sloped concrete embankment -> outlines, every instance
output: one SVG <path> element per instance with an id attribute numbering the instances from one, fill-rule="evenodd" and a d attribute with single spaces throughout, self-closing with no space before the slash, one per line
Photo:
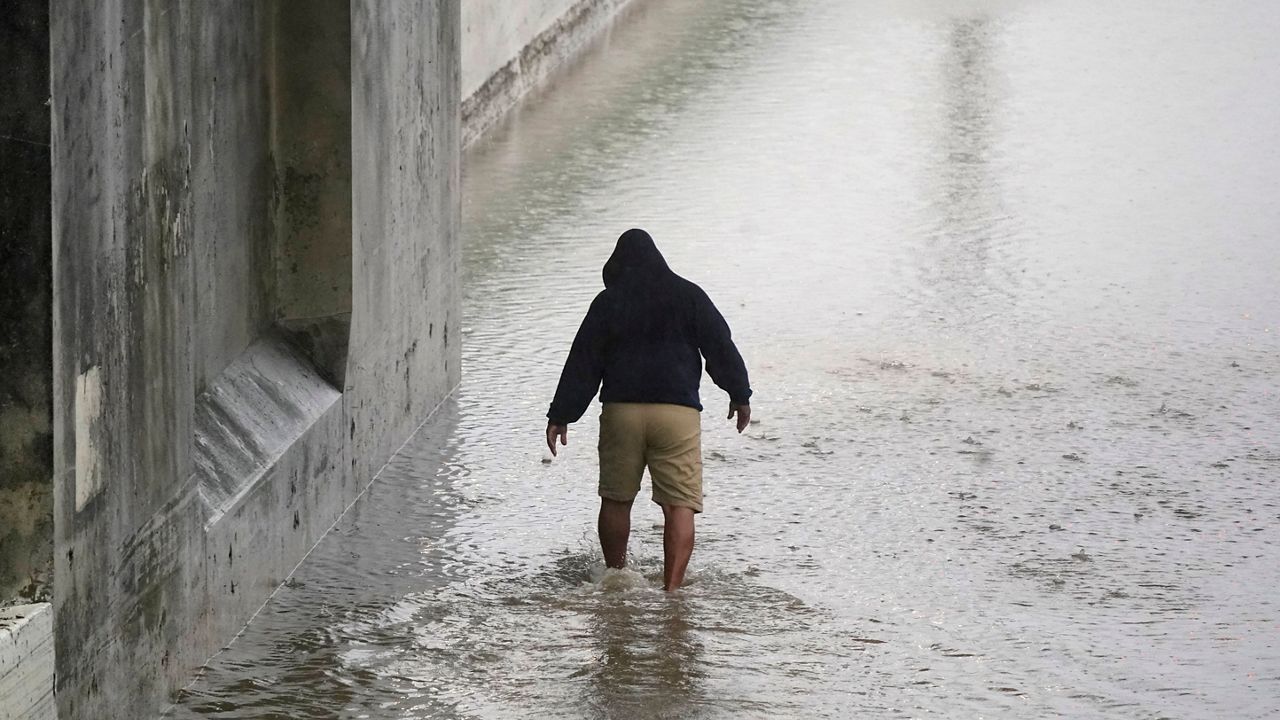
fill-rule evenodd
<path id="1" fill-rule="evenodd" d="M 469 0 L 462 4 L 462 67 L 461 84 L 463 145 L 470 145 L 517 103 L 521 96 L 547 79 L 553 72 L 595 41 L 630 7 L 641 4 L 645 0 L 528 0 L 515 7 L 505 0 Z"/>

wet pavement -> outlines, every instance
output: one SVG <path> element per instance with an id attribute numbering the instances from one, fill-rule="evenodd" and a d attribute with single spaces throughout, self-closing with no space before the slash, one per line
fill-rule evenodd
<path id="1" fill-rule="evenodd" d="M 909 2 L 892 4 L 835 0 L 649 0 L 582 63 L 540 91 L 465 158 L 464 384 L 174 711 L 174 717 L 266 718 L 1269 717 L 1280 704 L 1280 381 L 1280 9 L 1254 2 Z M 755 424 L 738 437 L 724 418 L 727 398 L 704 378 L 706 502 L 687 588 L 671 597 L 660 591 L 661 512 L 639 501 L 633 521 L 634 572 L 603 573 L 594 540 L 596 408 L 571 429 L 567 452 L 547 464 L 543 417 L 563 360 L 616 236 L 631 225 L 649 229 L 674 269 L 703 286 L 727 316 L 753 376 Z"/>

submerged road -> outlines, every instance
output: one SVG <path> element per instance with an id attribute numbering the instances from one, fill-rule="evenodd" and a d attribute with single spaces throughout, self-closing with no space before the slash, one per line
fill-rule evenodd
<path id="1" fill-rule="evenodd" d="M 1264 718 L 1280 704 L 1280 382 L 1280 8 L 1261 2 L 854 2 L 847 0 L 651 0 L 576 68 L 540 91 L 465 159 L 463 385 L 177 708 L 175 717 L 287 718 L 1203 717 Z M 571 429 L 568 451 L 544 464 L 543 417 L 566 352 L 618 232 L 634 225 L 649 229 L 676 271 L 702 284 L 728 317 L 753 375 L 755 424 L 739 437 L 723 419 L 726 397 L 704 380 L 707 504 L 686 590 L 668 597 L 660 588 L 661 512 L 638 501 L 632 543 L 637 573 L 603 574 L 594 540 L 596 408 Z"/>

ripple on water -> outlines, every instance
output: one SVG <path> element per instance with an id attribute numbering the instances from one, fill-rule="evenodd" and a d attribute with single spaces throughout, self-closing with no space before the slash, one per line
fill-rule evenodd
<path id="1" fill-rule="evenodd" d="M 1125 717 L 1270 717 L 1280 696 L 1276 546 L 1280 541 L 1280 354 L 1277 186 L 1280 11 L 1248 0 L 1192 4 L 1066 2 L 863 3 L 840 0 L 648 0 L 589 62 L 472 148 L 465 160 L 463 390 L 408 446 L 244 634 L 188 693 L 175 714 L 223 717 Z M 755 423 L 739 436 L 724 421 L 724 396 L 704 383 L 706 501 L 688 587 L 673 596 L 659 590 L 660 516 L 645 496 L 635 505 L 631 570 L 604 572 L 594 546 L 595 409 L 570 431 L 570 445 L 550 463 L 540 438 L 547 400 L 615 236 L 634 224 L 651 230 L 674 269 L 703 285 L 729 319 L 753 372 Z"/>

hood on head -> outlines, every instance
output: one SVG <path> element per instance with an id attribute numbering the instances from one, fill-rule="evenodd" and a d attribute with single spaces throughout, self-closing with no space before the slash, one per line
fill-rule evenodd
<path id="1" fill-rule="evenodd" d="M 637 271 L 651 274 L 669 272 L 669 268 L 650 235 L 643 230 L 634 228 L 626 231 L 619 237 L 615 249 L 603 269 L 603 280 L 607 288 L 626 275 L 633 274 Z"/>

